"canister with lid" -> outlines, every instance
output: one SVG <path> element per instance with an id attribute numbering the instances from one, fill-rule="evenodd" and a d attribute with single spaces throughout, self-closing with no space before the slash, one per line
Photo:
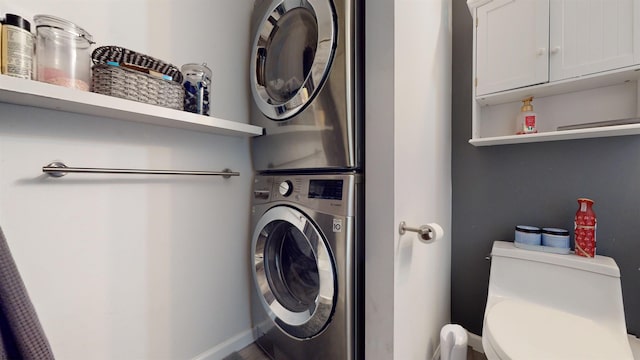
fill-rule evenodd
<path id="1" fill-rule="evenodd" d="M 569 231 L 565 229 L 555 228 L 542 228 L 542 245 L 545 246 L 568 249 L 570 248 L 570 244 Z"/>
<path id="2" fill-rule="evenodd" d="M 517 225 L 515 228 L 515 242 L 517 243 L 529 245 L 541 245 L 541 229 L 537 227 L 533 226 L 521 225 Z"/>
<path id="3" fill-rule="evenodd" d="M 91 35 L 82 28 L 71 22 L 51 15 L 35 15 L 34 20 L 37 38 L 36 47 L 36 79 L 40 81 L 88 91 L 90 87 L 91 67 L 90 47 L 94 43 Z"/>
<path id="4" fill-rule="evenodd" d="M 31 25 L 28 21 L 17 15 L 7 13 L 2 26 L 1 37 L 1 71 L 3 74 L 26 79 L 32 79 L 32 74 L 34 43 L 34 37 L 31 31 Z"/>
<path id="5" fill-rule="evenodd" d="M 212 72 L 205 64 L 200 64 L 190 63 L 182 66 L 181 70 L 184 76 L 184 80 L 183 84 L 185 91 L 184 110 L 190 112 L 210 116 L 210 92 Z"/>

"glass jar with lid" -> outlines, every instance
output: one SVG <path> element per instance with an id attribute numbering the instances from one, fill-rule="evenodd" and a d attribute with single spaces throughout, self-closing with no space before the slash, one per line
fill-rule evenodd
<path id="1" fill-rule="evenodd" d="M 94 42 L 91 35 L 86 31 L 72 22 L 50 15 L 35 15 L 34 20 L 36 28 L 36 79 L 43 82 L 89 91 L 91 80 L 91 46 Z"/>
<path id="2" fill-rule="evenodd" d="M 202 64 L 190 63 L 182 66 L 181 70 L 184 76 L 183 86 L 185 90 L 184 109 L 186 111 L 209 116 L 210 114 L 210 92 L 212 72 L 206 65 L 206 63 Z"/>

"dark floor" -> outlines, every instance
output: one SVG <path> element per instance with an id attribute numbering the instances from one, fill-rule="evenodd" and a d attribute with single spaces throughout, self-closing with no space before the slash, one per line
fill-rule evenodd
<path id="1" fill-rule="evenodd" d="M 484 353 L 482 353 L 475 351 L 470 347 L 468 347 L 467 356 L 467 360 L 487 360 L 487 358 Z"/>
<path id="2" fill-rule="evenodd" d="M 223 360 L 270 360 L 270 358 L 264 354 L 258 346 L 254 344 L 250 344 L 250 345 L 224 358 Z M 467 353 L 467 360 L 488 360 L 484 354 L 474 351 L 470 346 Z"/>
<path id="3" fill-rule="evenodd" d="M 260 348 L 259 348 L 254 342 L 246 347 L 224 358 L 223 360 L 270 360 L 270 358 L 264 354 Z"/>

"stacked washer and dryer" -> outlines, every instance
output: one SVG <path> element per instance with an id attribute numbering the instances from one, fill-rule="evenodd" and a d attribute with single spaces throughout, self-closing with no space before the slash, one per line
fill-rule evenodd
<path id="1" fill-rule="evenodd" d="M 252 319 L 256 343 L 275 360 L 361 359 L 363 332 L 363 176 L 362 65 L 362 0 L 257 0 L 253 16 L 250 78 L 252 93 L 251 123 L 265 128 L 263 135 L 252 139 L 253 164 L 256 171 L 251 209 Z"/>

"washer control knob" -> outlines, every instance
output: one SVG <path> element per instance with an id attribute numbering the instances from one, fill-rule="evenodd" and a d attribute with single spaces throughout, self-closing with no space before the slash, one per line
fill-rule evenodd
<path id="1" fill-rule="evenodd" d="M 282 196 L 286 197 L 290 195 L 293 191 L 293 185 L 291 181 L 287 180 L 284 181 L 279 184 L 279 192 Z"/>

